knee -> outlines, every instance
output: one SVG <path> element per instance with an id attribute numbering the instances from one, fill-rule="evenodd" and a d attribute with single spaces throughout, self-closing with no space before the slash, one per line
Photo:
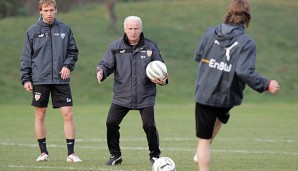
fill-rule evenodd
<path id="1" fill-rule="evenodd" d="M 63 117 L 64 121 L 73 121 L 73 115 L 72 108 L 70 107 L 62 107 L 61 109 L 61 113 Z"/>
<path id="2" fill-rule="evenodd" d="M 156 127 L 154 123 L 150 124 L 151 123 L 147 123 L 143 124 L 143 126 L 144 131 L 147 131 L 145 132 L 150 131 L 156 131 Z"/>
<path id="3" fill-rule="evenodd" d="M 117 124 L 115 120 L 111 119 L 107 119 L 106 122 L 106 126 L 108 127 L 112 127 L 117 126 Z"/>
<path id="4" fill-rule="evenodd" d="M 39 120 L 44 120 L 45 118 L 46 112 L 46 108 L 36 108 L 35 113 L 35 118 Z"/>
<path id="5" fill-rule="evenodd" d="M 67 121 L 73 121 L 73 113 L 71 112 L 67 112 L 69 113 L 64 113 L 63 116 L 64 120 Z"/>

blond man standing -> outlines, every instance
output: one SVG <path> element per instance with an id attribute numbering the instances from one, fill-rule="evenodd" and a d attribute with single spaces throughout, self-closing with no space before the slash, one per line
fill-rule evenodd
<path id="1" fill-rule="evenodd" d="M 75 133 L 75 128 L 73 116 L 73 101 L 69 84 L 70 80 L 70 74 L 73 70 L 78 59 L 78 51 L 72 31 L 70 27 L 55 18 L 57 11 L 57 5 L 55 0 L 40 0 L 39 5 L 40 17 L 37 23 L 33 25 L 27 30 L 22 55 L 20 74 L 22 83 L 26 91 L 33 93 L 32 106 L 35 106 L 35 133 L 40 149 L 40 154 L 36 160 L 37 162 L 48 161 L 49 155 L 46 144 L 46 131 L 45 120 L 46 112 L 50 95 L 51 95 L 53 108 L 59 108 L 63 118 L 64 124 L 64 131 L 66 139 L 68 154 L 66 160 L 68 162 L 81 162 L 80 158 L 74 153 Z"/>

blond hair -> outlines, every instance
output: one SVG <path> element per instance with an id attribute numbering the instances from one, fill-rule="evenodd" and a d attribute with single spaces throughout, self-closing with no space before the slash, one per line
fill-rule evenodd
<path id="1" fill-rule="evenodd" d="M 57 9 L 57 4 L 55 0 L 40 0 L 39 3 L 39 10 L 41 11 L 42 10 L 42 6 L 45 5 L 49 6 L 50 5 L 54 5 L 55 9 Z"/>

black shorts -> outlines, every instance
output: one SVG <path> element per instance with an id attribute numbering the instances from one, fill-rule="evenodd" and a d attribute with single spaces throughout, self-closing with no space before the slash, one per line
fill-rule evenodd
<path id="1" fill-rule="evenodd" d="M 200 138 L 207 139 L 211 139 L 213 134 L 213 131 L 216 119 L 217 117 L 222 123 L 226 124 L 228 121 L 230 116 L 229 112 L 232 107 L 226 108 L 218 107 L 203 105 L 199 103 L 196 103 L 195 111 L 196 125 L 196 136 Z"/>
<path id="2" fill-rule="evenodd" d="M 50 84 L 46 85 L 33 85 L 33 95 L 32 106 L 39 107 L 47 107 L 48 105 L 49 99 L 50 93 L 51 95 L 53 108 L 57 108 L 65 106 L 73 106 L 73 102 L 72 98 L 71 91 L 69 84 Z"/>

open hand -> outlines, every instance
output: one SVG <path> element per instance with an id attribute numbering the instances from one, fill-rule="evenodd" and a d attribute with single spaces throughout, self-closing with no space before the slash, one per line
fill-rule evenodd
<path id="1" fill-rule="evenodd" d="M 103 70 L 99 67 L 97 67 L 97 72 L 96 70 L 97 75 L 97 79 L 99 83 L 100 85 L 101 83 L 101 81 L 103 77 Z"/>
<path id="2" fill-rule="evenodd" d="M 60 72 L 61 78 L 64 80 L 70 77 L 70 70 L 66 67 L 62 67 L 61 71 Z"/>
<path id="3" fill-rule="evenodd" d="M 168 78 L 168 74 L 165 74 L 167 75 L 163 78 L 157 78 L 153 80 L 151 80 L 153 83 L 161 85 L 165 85 L 166 81 Z"/>

